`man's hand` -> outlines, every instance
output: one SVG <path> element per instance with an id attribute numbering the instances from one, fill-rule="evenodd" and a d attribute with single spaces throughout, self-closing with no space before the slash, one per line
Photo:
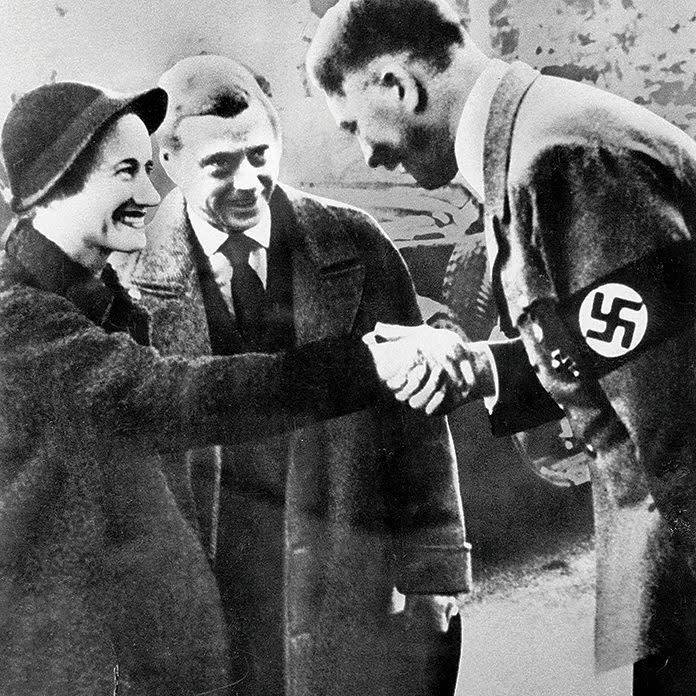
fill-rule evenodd
<path id="1" fill-rule="evenodd" d="M 363 336 L 363 342 L 370 348 L 378 376 L 389 388 L 402 383 L 413 370 L 421 371 L 425 370 L 425 358 L 422 352 L 416 335 L 401 335 L 405 340 L 398 340 L 384 337 L 378 332 L 378 328 L 386 325 L 378 323 L 375 330 Z M 398 327 L 394 325 L 394 328 L 409 330 L 413 327 Z"/>
<path id="2" fill-rule="evenodd" d="M 484 343 L 464 343 L 455 332 L 423 325 L 410 327 L 378 323 L 374 331 L 363 338 L 371 350 L 379 377 L 394 393 L 399 401 L 408 401 L 411 408 L 424 410 L 428 414 L 448 412 L 465 401 L 495 394 L 494 378 L 488 350 Z"/>
<path id="3" fill-rule="evenodd" d="M 433 633 L 446 633 L 449 629 L 451 618 L 459 613 L 459 596 L 417 594 L 406 595 L 405 601 L 404 614 L 408 626 Z"/>

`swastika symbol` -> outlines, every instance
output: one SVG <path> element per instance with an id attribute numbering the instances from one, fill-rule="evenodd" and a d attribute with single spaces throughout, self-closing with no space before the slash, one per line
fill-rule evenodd
<path id="1" fill-rule="evenodd" d="M 579 315 L 580 329 L 589 347 L 604 357 L 619 357 L 635 349 L 644 337 L 648 321 L 648 311 L 640 294 L 628 286 L 617 283 L 607 283 L 588 293 L 581 305 Z"/>

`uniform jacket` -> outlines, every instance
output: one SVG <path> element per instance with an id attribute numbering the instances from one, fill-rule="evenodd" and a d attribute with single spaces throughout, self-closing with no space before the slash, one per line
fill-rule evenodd
<path id="1" fill-rule="evenodd" d="M 469 547 L 466 543 L 452 442 L 445 419 L 429 419 L 397 406 L 391 401 L 302 430 L 287 438 L 267 438 L 261 427 L 256 445 L 222 451 L 223 477 L 216 568 L 233 632 L 251 656 L 242 662 L 239 693 L 334 694 L 442 693 L 437 678 L 453 679 L 458 659 L 458 637 L 435 638 L 417 635 L 387 613 L 394 585 L 403 593 L 454 593 L 469 589 Z M 410 324 L 421 321 L 410 277 L 398 253 L 373 220 L 360 211 L 277 186 L 271 201 L 272 238 L 282 226 L 290 249 L 295 342 L 299 345 L 325 337 L 345 335 L 362 336 L 379 320 Z M 154 343 L 165 353 L 209 354 L 211 349 L 199 281 L 191 253 L 191 231 L 180 192 L 174 190 L 163 203 L 151 229 L 148 247 L 133 267 L 131 277 L 152 312 Z M 200 451 L 190 458 L 194 481 L 206 477 Z M 201 526 L 206 536 L 212 505 L 202 500 Z M 448 675 L 436 663 L 444 658 Z"/>
<path id="2" fill-rule="evenodd" d="M 258 355 L 240 362 L 237 358 L 203 358 L 193 362 L 176 357 L 163 358 L 149 345 L 149 315 L 131 301 L 108 266 L 101 281 L 74 262 L 25 222 L 14 231 L 0 260 L 0 659 L 0 691 L 3 695 L 48 694 L 76 696 L 229 693 L 227 634 L 216 583 L 198 538 L 191 492 L 185 472 L 165 467 L 157 452 L 253 437 L 260 424 L 269 432 L 303 422 L 288 397 L 309 386 L 319 363 L 318 382 L 303 395 L 307 402 L 330 404 L 324 415 L 335 414 L 324 364 L 309 345 L 305 362 L 301 355 Z M 340 380 L 358 347 L 351 345 L 331 378 Z M 331 355 L 341 356 L 341 346 L 336 344 Z M 366 361 L 355 372 L 366 374 Z"/>
<path id="3" fill-rule="evenodd" d="M 647 110 L 589 86 L 540 75 L 520 62 L 509 69 L 494 97 L 487 126 L 485 150 L 486 233 L 496 236 L 499 250 L 493 266 L 503 324 L 519 331 L 529 360 L 542 385 L 567 414 L 576 434 L 585 440 L 590 456 L 596 522 L 597 582 L 596 649 L 600 667 L 609 668 L 659 651 L 667 653 L 694 642 L 696 571 L 696 411 L 694 309 L 694 232 L 696 228 L 696 144 L 682 132 Z M 507 401 L 517 402 L 525 416 L 523 389 Z"/>

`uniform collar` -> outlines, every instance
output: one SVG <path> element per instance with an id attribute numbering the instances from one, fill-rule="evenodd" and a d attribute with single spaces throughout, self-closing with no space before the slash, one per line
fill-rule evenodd
<path id="1" fill-rule="evenodd" d="M 492 101 L 501 80 L 508 69 L 508 64 L 498 59 L 491 59 L 485 69 L 479 76 L 464 104 L 455 139 L 455 152 L 460 174 L 464 181 L 466 187 L 482 204 L 484 201 L 484 184 L 483 159 L 486 128 Z"/>

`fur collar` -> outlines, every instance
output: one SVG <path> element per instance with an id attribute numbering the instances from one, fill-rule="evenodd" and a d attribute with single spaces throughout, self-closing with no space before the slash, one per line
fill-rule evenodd
<path id="1" fill-rule="evenodd" d="M 11 233 L 6 244 L 7 259 L 16 267 L 21 281 L 35 288 L 63 296 L 71 302 L 89 319 L 109 332 L 124 331 L 131 333 L 135 339 L 144 344 L 148 344 L 147 313 L 132 303 L 113 268 L 107 264 L 99 277 L 94 276 L 88 269 L 68 257 L 58 246 L 36 231 L 29 220 L 21 220 Z"/>

